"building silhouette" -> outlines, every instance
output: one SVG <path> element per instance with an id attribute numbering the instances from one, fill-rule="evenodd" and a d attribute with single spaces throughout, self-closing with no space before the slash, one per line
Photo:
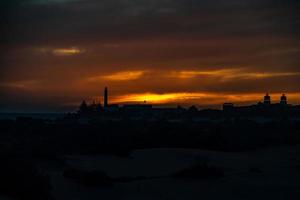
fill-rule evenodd
<path id="1" fill-rule="evenodd" d="M 287 105 L 287 98 L 285 94 L 283 94 L 280 99 L 280 104 L 283 105 Z"/>
<path id="2" fill-rule="evenodd" d="M 85 113 L 88 112 L 88 106 L 85 100 L 83 100 L 79 108 L 79 112 L 81 113 Z"/>
<path id="3" fill-rule="evenodd" d="M 154 107 L 150 104 L 146 104 L 146 102 L 139 104 L 109 104 L 108 87 L 104 87 L 104 106 L 102 107 L 101 103 L 96 103 L 94 100 L 90 105 L 85 101 L 82 102 L 77 113 L 84 118 L 94 117 L 100 119 L 112 119 L 116 120 L 125 119 L 129 119 L 136 120 L 140 119 L 159 120 L 163 119 L 178 120 L 192 119 L 199 120 L 208 119 L 225 118 L 234 116 L 235 117 L 268 117 L 272 118 L 276 117 L 297 116 L 300 110 L 300 106 L 295 106 L 288 104 L 287 96 L 284 94 L 280 97 L 280 101 L 272 104 L 271 101 L 271 96 L 267 92 L 262 101 L 256 104 L 250 105 L 236 106 L 232 103 L 228 102 L 223 104 L 223 110 L 215 109 L 202 109 L 198 110 L 194 105 L 187 109 L 178 106 L 177 108 L 159 107 Z"/>
<path id="4" fill-rule="evenodd" d="M 108 89 L 109 88 L 105 87 L 104 92 L 104 108 L 107 108 L 108 106 Z"/>
<path id="5" fill-rule="evenodd" d="M 264 105 L 271 105 L 271 98 L 269 94 L 270 93 L 267 93 L 264 98 L 264 103 L 263 101 Z"/>

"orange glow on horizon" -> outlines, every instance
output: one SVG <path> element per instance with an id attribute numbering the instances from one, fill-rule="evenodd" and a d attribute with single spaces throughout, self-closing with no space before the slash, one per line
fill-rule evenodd
<path id="1" fill-rule="evenodd" d="M 251 102 L 256 103 L 263 101 L 264 93 L 240 94 L 229 94 L 197 92 L 192 93 L 171 93 L 157 94 L 153 93 L 131 94 L 111 97 L 111 103 L 127 104 L 125 103 L 142 103 L 145 101 L 150 104 L 158 105 L 161 104 L 185 104 L 208 105 L 220 105 L 226 102 L 230 102 L 239 104 L 243 104 Z M 289 102 L 300 102 L 300 93 L 288 93 L 287 96 Z M 280 101 L 280 97 L 283 93 L 275 93 L 271 95 L 273 103 L 277 103 Z"/>

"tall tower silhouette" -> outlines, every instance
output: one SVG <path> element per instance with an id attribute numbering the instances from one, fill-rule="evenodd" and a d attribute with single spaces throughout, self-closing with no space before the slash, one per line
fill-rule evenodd
<path id="1" fill-rule="evenodd" d="M 104 92 L 104 106 L 105 108 L 108 107 L 108 89 L 109 88 L 105 87 Z"/>

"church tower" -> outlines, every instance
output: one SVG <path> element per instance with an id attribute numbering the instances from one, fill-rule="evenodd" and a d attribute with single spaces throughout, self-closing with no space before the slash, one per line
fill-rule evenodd
<path id="1" fill-rule="evenodd" d="M 105 87 L 104 92 L 104 107 L 107 108 L 108 106 L 108 89 L 109 88 Z"/>

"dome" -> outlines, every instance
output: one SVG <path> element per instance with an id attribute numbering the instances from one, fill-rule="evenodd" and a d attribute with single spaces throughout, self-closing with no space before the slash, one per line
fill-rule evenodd
<path id="1" fill-rule="evenodd" d="M 281 97 L 281 101 L 286 101 L 287 99 L 287 98 L 284 93 Z"/>

